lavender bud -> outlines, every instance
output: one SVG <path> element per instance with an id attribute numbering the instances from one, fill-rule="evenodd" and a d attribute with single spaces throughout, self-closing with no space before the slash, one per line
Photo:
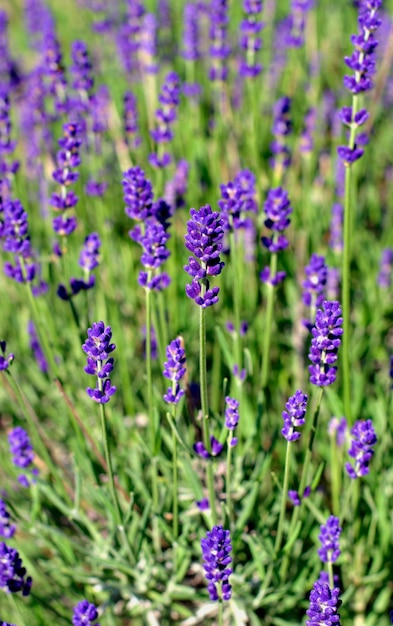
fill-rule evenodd
<path id="1" fill-rule="evenodd" d="M 342 531 L 341 527 L 339 525 L 339 519 L 334 516 L 330 516 L 325 525 L 321 525 L 319 539 L 321 542 L 321 547 L 318 551 L 318 554 L 322 562 L 327 563 L 334 563 L 338 558 L 340 554 L 339 542 L 339 538 Z"/>
<path id="2" fill-rule="evenodd" d="M 21 591 L 23 596 L 28 596 L 30 593 L 32 583 L 32 579 L 28 575 L 26 578 L 26 569 L 23 565 L 22 561 L 17 550 L 8 546 L 4 542 L 0 542 L 0 588 L 4 588 L 7 592 L 16 593 Z"/>
<path id="3" fill-rule="evenodd" d="M 95 390 L 89 387 L 85 390 L 89 396 L 98 403 L 107 403 L 112 395 L 116 392 L 116 387 L 111 385 L 109 374 L 113 371 L 114 359 L 108 356 L 116 349 L 115 344 L 111 343 L 112 333 L 111 327 L 105 327 L 104 322 L 100 321 L 95 323 L 87 330 L 88 338 L 82 346 L 83 351 L 87 354 L 87 364 L 84 369 L 86 373 L 97 377 L 97 384 Z"/>
<path id="4" fill-rule="evenodd" d="M 355 461 L 354 466 L 350 463 L 346 463 L 345 467 L 348 474 L 352 479 L 369 474 L 369 464 L 374 454 L 374 446 L 377 442 L 377 437 L 371 419 L 368 420 L 360 420 L 356 421 L 351 430 L 351 444 L 348 453 Z"/>
<path id="5" fill-rule="evenodd" d="M 228 600 L 231 598 L 231 586 L 229 583 L 229 577 L 233 570 L 228 566 L 232 563 L 232 558 L 230 554 L 232 550 L 230 531 L 225 529 L 221 526 L 214 526 L 211 531 L 207 532 L 206 537 L 201 540 L 202 556 L 203 556 L 205 573 L 208 583 L 208 590 L 211 601 Z"/>
<path id="6" fill-rule="evenodd" d="M 285 439 L 289 442 L 293 442 L 300 438 L 301 434 L 293 429 L 305 425 L 305 416 L 307 409 L 308 396 L 298 389 L 293 396 L 289 397 L 282 415 L 284 422 L 284 427 L 281 431 Z"/>
<path id="7" fill-rule="evenodd" d="M 322 308 L 317 310 L 315 325 L 312 329 L 312 337 L 309 358 L 313 364 L 309 366 L 310 378 L 310 382 L 318 386 L 326 386 L 335 382 L 337 368 L 333 366 L 337 359 L 337 355 L 338 349 L 341 343 L 342 327 L 341 307 L 338 301 L 325 301 Z"/>
<path id="8" fill-rule="evenodd" d="M 324 625 L 329 626 L 340 625 L 340 617 L 338 613 L 338 609 L 341 603 L 338 597 L 340 593 L 340 589 L 337 587 L 331 589 L 327 583 L 323 583 L 316 581 L 310 595 L 310 606 L 306 613 L 309 618 L 306 622 L 306 626 L 320 626 Z"/>
<path id="9" fill-rule="evenodd" d="M 177 404 L 184 394 L 184 390 L 180 389 L 179 382 L 184 376 L 186 372 L 186 359 L 184 346 L 182 337 L 178 337 L 169 344 L 166 350 L 166 355 L 168 360 L 164 363 L 164 370 L 163 375 L 172 382 L 172 386 L 168 388 L 167 393 L 163 396 L 165 401 L 169 404 Z"/>
<path id="10" fill-rule="evenodd" d="M 86 600 L 81 600 L 75 607 L 73 611 L 73 615 L 72 622 L 73 626 L 93 626 L 93 622 L 98 618 L 98 613 L 97 608 Z M 94 626 L 100 626 L 100 623 L 95 622 Z"/>

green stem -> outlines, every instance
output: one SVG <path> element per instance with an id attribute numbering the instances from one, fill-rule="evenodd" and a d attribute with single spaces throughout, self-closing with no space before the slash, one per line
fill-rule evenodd
<path id="1" fill-rule="evenodd" d="M 264 330 L 264 334 L 262 364 L 262 373 L 261 382 L 262 390 L 266 389 L 268 381 L 269 368 L 270 362 L 269 356 L 271 341 L 275 292 L 274 286 L 269 282 L 267 286 L 268 291 L 267 295 L 266 316 L 266 322 Z M 270 268 L 270 277 L 272 278 L 276 275 L 277 269 L 277 254 L 275 253 L 271 255 Z"/>
<path id="2" fill-rule="evenodd" d="M 338 462 L 338 453 L 336 439 L 336 432 L 331 435 L 330 449 L 331 465 L 331 480 L 332 502 L 333 514 L 337 517 L 339 516 L 340 506 L 341 477 L 341 463 Z"/>
<path id="3" fill-rule="evenodd" d="M 223 626 L 223 602 L 221 598 L 219 599 L 218 608 L 218 626 Z"/>
<path id="4" fill-rule="evenodd" d="M 291 442 L 287 441 L 285 462 L 284 475 L 284 480 L 281 501 L 281 507 L 274 549 L 274 560 L 276 559 L 280 549 L 282 540 L 283 531 L 283 527 L 285 515 L 287 499 L 289 480 L 290 465 L 291 447 Z"/>
<path id="5" fill-rule="evenodd" d="M 226 475 L 226 497 L 227 511 L 229 523 L 229 527 L 231 530 L 234 523 L 232 507 L 231 488 L 231 473 L 232 453 L 232 449 L 231 442 L 233 435 L 231 431 L 228 432 L 227 447 Z"/>
<path id="6" fill-rule="evenodd" d="M 206 308 L 200 307 L 200 313 L 200 387 L 202 414 L 203 436 L 205 448 L 211 456 L 211 446 L 208 425 L 209 414 L 208 409 L 207 382 L 206 353 Z M 217 525 L 217 515 L 215 507 L 215 496 L 214 487 L 213 466 L 209 459 L 207 461 L 207 482 L 209 497 L 209 501 L 213 524 Z"/>

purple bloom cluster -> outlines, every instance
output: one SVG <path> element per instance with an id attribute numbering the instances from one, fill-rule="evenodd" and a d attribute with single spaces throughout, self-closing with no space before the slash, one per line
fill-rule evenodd
<path id="1" fill-rule="evenodd" d="M 265 217 L 264 226 L 273 232 L 270 236 L 262 236 L 261 241 L 264 247 L 273 254 L 280 252 L 287 248 L 289 244 L 287 238 L 283 235 L 283 231 L 289 226 L 290 222 L 289 215 L 293 212 L 291 207 L 287 192 L 280 187 L 269 190 L 267 198 L 264 204 Z M 285 277 L 285 272 L 280 271 L 274 276 L 270 276 L 270 267 L 265 267 L 260 274 L 260 279 L 274 286 L 278 285 Z"/>
<path id="2" fill-rule="evenodd" d="M 158 21 L 156 15 L 153 13 L 145 13 L 142 19 L 140 32 L 139 53 L 138 55 L 139 65 L 142 75 L 145 73 L 150 74 L 156 74 L 158 71 L 158 65 L 156 61 L 157 45 L 157 33 Z"/>
<path id="3" fill-rule="evenodd" d="M 4 588 L 7 592 L 16 593 L 21 591 L 23 596 L 28 596 L 31 590 L 32 580 L 30 576 L 26 576 L 26 569 L 23 565 L 22 561 L 17 550 L 8 546 L 5 542 L 0 542 L 0 588 Z"/>
<path id="4" fill-rule="evenodd" d="M 207 450 L 203 442 L 201 441 L 196 442 L 193 446 L 193 448 L 197 455 L 203 458 L 208 459 L 212 457 L 215 457 L 220 455 L 224 447 L 215 437 L 211 435 L 210 438 L 211 453 Z"/>
<path id="5" fill-rule="evenodd" d="M 13 524 L 11 524 L 9 511 L 8 513 L 7 509 L 6 504 L 1 498 L 0 501 L 0 536 L 7 538 L 12 538 L 14 535 L 17 527 Z"/>
<path id="6" fill-rule="evenodd" d="M 98 617 L 98 612 L 96 607 L 85 599 L 79 602 L 74 608 L 73 613 L 72 622 L 73 626 L 93 626 L 93 623 Z M 97 621 L 94 626 L 101 626 Z"/>
<path id="7" fill-rule="evenodd" d="M 146 270 L 139 273 L 138 281 L 139 285 L 147 289 L 159 291 L 169 286 L 170 282 L 170 278 L 166 272 L 154 274 L 161 266 L 170 255 L 170 251 L 166 248 L 166 244 L 170 237 L 167 231 L 167 225 L 163 223 L 155 216 L 148 219 L 145 223 L 145 232 L 140 237 L 138 241 L 143 248 L 143 252 L 141 256 L 141 261 Z M 169 208 L 163 200 L 162 202 L 167 209 L 169 215 Z"/>
<path id="8" fill-rule="evenodd" d="M 39 367 L 42 372 L 47 373 L 49 369 L 48 364 L 43 351 L 37 335 L 34 323 L 30 320 L 28 323 L 28 332 L 30 339 L 30 347 L 33 353 L 37 363 Z"/>
<path id="9" fill-rule="evenodd" d="M 340 554 L 339 539 L 342 530 L 339 524 L 339 519 L 334 516 L 330 516 L 325 525 L 321 525 L 319 539 L 321 542 L 321 547 L 318 551 L 318 555 L 323 563 L 334 563 L 338 558 Z"/>
<path id="10" fill-rule="evenodd" d="M 284 422 L 284 426 L 281 432 L 285 439 L 289 442 L 295 441 L 301 437 L 301 433 L 295 431 L 295 428 L 305 425 L 305 417 L 307 409 L 308 398 L 307 394 L 304 394 L 301 390 L 297 390 L 293 396 L 289 397 L 282 415 Z"/>
<path id="11" fill-rule="evenodd" d="M 186 356 L 182 337 L 178 337 L 167 346 L 166 353 L 167 360 L 164 364 L 164 369 L 163 374 L 167 379 L 171 380 L 172 384 L 168 389 L 166 393 L 163 397 L 168 404 L 177 404 L 184 394 L 184 390 L 180 389 L 179 382 L 182 379 L 186 372 Z"/>
<path id="12" fill-rule="evenodd" d="M 127 91 L 124 95 L 123 102 L 123 117 L 125 140 L 130 150 L 131 149 L 135 149 L 140 145 L 141 139 L 139 134 L 138 119 L 137 100 L 135 95 L 131 91 Z"/>
<path id="13" fill-rule="evenodd" d="M 194 299 L 197 304 L 203 308 L 214 305 L 218 300 L 219 287 L 215 287 L 211 289 L 208 277 L 219 275 L 225 264 L 220 260 L 220 255 L 224 233 L 223 226 L 223 220 L 218 212 L 213 212 L 210 205 L 204 205 L 198 210 L 190 209 L 191 218 L 187 224 L 187 233 L 185 237 L 185 247 L 195 256 L 189 256 L 188 265 L 184 266 L 185 271 L 192 277 L 192 283 L 186 286 L 186 293 L 189 298 Z"/>
<path id="14" fill-rule="evenodd" d="M 79 92 L 83 98 L 90 94 L 94 84 L 92 69 L 92 66 L 86 44 L 82 41 L 78 40 L 73 42 L 71 51 L 72 63 L 70 70 L 73 77 L 73 81 L 72 84 L 73 88 Z"/>
<path id="15" fill-rule="evenodd" d="M 226 395 L 225 402 L 225 426 L 231 433 L 231 437 L 229 445 L 233 447 L 237 444 L 238 439 L 232 435 L 237 426 L 239 421 L 239 401 Z"/>
<path id="16" fill-rule="evenodd" d="M 306 613 L 309 619 L 306 622 L 306 626 L 319 626 L 324 625 L 329 626 L 340 625 L 340 617 L 338 613 L 338 609 L 341 603 L 339 599 L 340 590 L 337 586 L 331 589 L 327 583 L 323 583 L 316 581 L 310 594 L 310 606 Z"/>
<path id="17" fill-rule="evenodd" d="M 257 52 L 261 49 L 262 41 L 259 35 L 263 27 L 261 19 L 262 5 L 262 0 L 243 0 L 243 8 L 246 15 L 240 25 L 240 47 L 243 51 L 243 56 L 240 65 L 240 74 L 245 77 L 249 77 L 253 78 L 259 75 L 262 70 L 262 65 L 256 61 L 255 56 Z"/>
<path id="18" fill-rule="evenodd" d="M 271 162 L 272 167 L 275 168 L 285 169 L 290 163 L 290 152 L 288 147 L 286 144 L 286 137 L 292 132 L 292 124 L 290 116 L 291 110 L 291 99 L 287 97 L 282 97 L 275 103 L 273 110 L 273 124 L 272 131 L 274 138 L 273 142 L 270 145 L 273 155 Z"/>
<path id="19" fill-rule="evenodd" d="M 382 4 L 382 0 L 361 0 L 359 4 L 358 23 L 358 35 L 351 35 L 351 41 L 355 48 L 351 56 L 344 59 L 348 68 L 353 71 L 353 75 L 345 75 L 344 80 L 344 85 L 354 96 L 372 90 L 373 84 L 372 77 L 375 73 L 375 50 L 378 44 L 374 34 L 382 22 L 377 13 Z M 340 114 L 342 122 L 351 129 L 356 130 L 366 122 L 369 116 L 367 110 L 353 111 L 352 107 L 343 107 Z M 364 151 L 354 140 L 347 146 L 339 146 L 336 151 L 346 167 L 350 166 L 363 155 Z M 363 139 L 359 134 L 358 143 L 363 143 Z"/>
<path id="20" fill-rule="evenodd" d="M 143 16 L 145 12 L 144 3 L 139 0 L 129 0 L 126 4 L 127 10 L 127 14 L 125 23 L 121 25 L 118 35 L 117 40 L 120 57 L 125 69 L 129 73 L 134 72 L 138 67 L 138 53 L 140 45 L 140 36 Z"/>
<path id="21" fill-rule="evenodd" d="M 60 149 L 57 153 L 57 164 L 58 168 L 52 174 L 53 178 L 60 186 L 60 193 L 52 193 L 50 200 L 50 204 L 54 207 L 55 211 L 60 211 L 61 215 L 53 218 L 53 227 L 55 232 L 61 236 L 66 237 L 73 233 L 77 224 L 75 216 L 65 217 L 65 213 L 76 206 L 79 197 L 69 187 L 78 180 L 79 174 L 74 169 L 80 165 L 79 149 L 81 144 L 80 131 L 78 124 L 72 122 L 63 125 L 63 137 L 58 142 Z"/>
<path id="22" fill-rule="evenodd" d="M 12 353 L 6 354 L 6 341 L 0 341 L 0 352 L 1 350 L 0 359 L 0 371 L 4 371 L 8 369 L 14 358 L 14 354 Z"/>
<path id="23" fill-rule="evenodd" d="M 211 59 L 211 66 L 209 72 L 209 79 L 213 81 L 225 81 L 228 75 L 227 60 L 230 53 L 230 48 L 227 42 L 227 33 L 229 20 L 228 13 L 228 0 L 211 0 L 210 7 L 210 33 L 209 31 L 211 46 L 210 44 L 209 52 Z"/>
<path id="24" fill-rule="evenodd" d="M 10 158 L 15 148 L 16 142 L 11 139 L 11 131 L 10 104 L 8 91 L 4 86 L 0 85 L 0 190 L 3 194 L 3 198 L 8 196 L 10 184 L 9 177 L 17 172 L 19 166 L 19 162 Z"/>
<path id="25" fill-rule="evenodd" d="M 126 204 L 125 211 L 130 218 L 142 223 L 153 214 L 152 208 L 154 196 L 152 186 L 149 180 L 146 179 L 144 171 L 136 165 L 123 174 L 123 186 L 124 200 Z"/>
<path id="26" fill-rule="evenodd" d="M 155 111 L 156 124 L 156 128 L 150 132 L 152 138 L 157 145 L 157 151 L 149 155 L 149 161 L 151 165 L 161 168 L 165 167 L 171 163 L 172 158 L 168 152 L 162 152 L 163 146 L 171 142 L 174 136 L 172 126 L 177 118 L 177 111 L 180 101 L 180 93 L 181 93 L 179 76 L 174 72 L 169 72 L 166 77 L 159 97 L 160 107 Z"/>
<path id="27" fill-rule="evenodd" d="M 310 331 L 312 327 L 316 308 L 321 306 L 324 300 L 328 273 L 328 268 L 325 262 L 325 258 L 316 254 L 312 254 L 309 265 L 305 267 L 306 280 L 304 280 L 302 285 L 304 290 L 302 296 L 303 301 L 306 306 L 309 307 L 309 319 L 303 321 L 303 323 Z"/>
<path id="28" fill-rule="evenodd" d="M 301 504 L 302 499 L 309 497 L 311 493 L 311 486 L 306 486 L 304 489 L 303 494 L 304 495 L 300 496 L 299 492 L 295 490 L 289 490 L 288 492 L 288 496 L 294 506 L 300 506 Z"/>
<path id="29" fill-rule="evenodd" d="M 392 272 L 393 262 L 393 249 L 387 248 L 383 250 L 381 255 L 379 272 L 377 280 L 378 285 L 383 288 L 389 288 L 391 285 Z"/>
<path id="30" fill-rule="evenodd" d="M 53 118 L 57 119 L 61 113 L 64 113 L 66 109 L 66 93 L 67 83 L 60 44 L 57 38 L 52 19 L 46 25 L 45 34 L 43 41 L 42 60 L 40 68 L 45 86 L 45 95 L 50 97 L 53 102 L 54 115 Z"/>
<path id="31" fill-rule="evenodd" d="M 3 210 L 0 214 L 0 238 L 3 242 L 3 247 L 4 251 L 14 254 L 14 264 L 8 261 L 4 262 L 4 272 L 6 276 L 20 283 L 29 282 L 33 281 L 37 273 L 38 265 L 35 260 L 28 232 L 28 218 L 27 214 L 19 200 L 7 200 L 3 205 Z"/>
<path id="32" fill-rule="evenodd" d="M 342 316 L 341 307 L 338 301 L 325 301 L 321 309 L 317 309 L 315 325 L 312 329 L 312 337 L 309 358 L 312 363 L 309 367 L 310 377 L 310 382 L 315 385 L 320 386 L 326 386 L 335 382 L 337 369 L 334 364 L 337 360 L 337 355 L 338 349 L 341 343 L 342 329 Z"/>
<path id="33" fill-rule="evenodd" d="M 183 45 L 182 56 L 187 61 L 194 61 L 200 58 L 201 54 L 199 48 L 199 10 L 198 3 L 194 2 L 187 2 L 184 7 L 183 20 Z"/>
<path id="34" fill-rule="evenodd" d="M 15 466 L 19 468 L 25 469 L 25 470 L 31 466 L 34 460 L 34 451 L 28 434 L 22 427 L 18 426 L 9 432 L 8 439 L 10 451 L 13 456 L 12 460 Z M 18 476 L 19 483 L 24 487 L 27 487 L 31 484 L 28 477 L 25 473 Z M 38 473 L 38 470 L 34 468 L 30 471 L 34 478 Z"/>
<path id="35" fill-rule="evenodd" d="M 99 258 L 101 243 L 101 241 L 97 233 L 90 233 L 85 239 L 85 241 L 79 257 L 79 264 L 84 272 L 84 279 L 81 279 L 73 277 L 70 280 L 70 289 L 68 292 L 64 284 L 60 284 L 57 290 L 57 295 L 63 300 L 69 300 L 75 296 L 81 291 L 86 291 L 94 287 L 95 283 L 95 277 L 89 273 L 99 265 Z"/>
<path id="36" fill-rule="evenodd" d="M 346 463 L 345 467 L 348 474 L 352 479 L 369 474 L 369 464 L 374 454 L 374 450 L 373 448 L 377 442 L 376 432 L 375 431 L 371 419 L 368 420 L 360 420 L 356 421 L 351 430 L 351 444 L 348 453 L 355 461 L 354 466 L 350 463 Z"/>
<path id="37" fill-rule="evenodd" d="M 286 44 L 290 47 L 299 48 L 304 44 L 304 36 L 305 18 L 307 13 L 313 6 L 315 0 L 291 0 L 291 14 L 289 18 L 288 29 L 288 33 L 285 39 Z"/>
<path id="38" fill-rule="evenodd" d="M 221 210 L 221 215 L 224 221 L 223 226 L 224 230 L 228 231 L 246 227 L 248 222 L 246 215 L 247 212 L 257 213 L 258 209 L 256 198 L 256 181 L 255 176 L 250 170 L 242 170 L 235 176 L 234 180 L 220 186 L 222 196 L 218 203 L 218 205 Z"/>
<path id="39" fill-rule="evenodd" d="M 220 599 L 228 601 L 231 597 L 231 586 L 229 582 L 229 577 L 233 570 L 229 566 L 232 561 L 231 553 L 232 549 L 230 531 L 225 529 L 221 526 L 214 526 L 211 531 L 207 532 L 206 537 L 201 540 L 202 556 L 203 556 L 205 573 L 208 583 L 208 590 L 211 601 L 216 601 Z"/>
<path id="40" fill-rule="evenodd" d="M 87 354 L 87 364 L 83 370 L 88 374 L 97 376 L 97 382 L 95 390 L 89 387 L 85 390 L 89 396 L 98 403 L 107 403 L 116 391 L 116 387 L 112 385 L 109 376 L 113 370 L 114 364 L 114 358 L 109 356 L 116 348 L 115 344 L 111 343 L 112 331 L 109 326 L 105 327 L 104 322 L 100 321 L 94 323 L 87 331 L 88 338 L 82 346 L 83 351 Z"/>

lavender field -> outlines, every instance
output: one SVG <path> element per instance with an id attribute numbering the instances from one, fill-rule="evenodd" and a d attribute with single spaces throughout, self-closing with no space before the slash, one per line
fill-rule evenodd
<path id="1" fill-rule="evenodd" d="M 99 0 L 1 0 L 0 19 L 0 626 L 195 626 L 202 625 L 235 626 L 387 626 L 393 622 L 393 292 L 393 0 Z"/>

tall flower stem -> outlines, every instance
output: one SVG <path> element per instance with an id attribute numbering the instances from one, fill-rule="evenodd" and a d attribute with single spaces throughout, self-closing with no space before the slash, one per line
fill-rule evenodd
<path id="1" fill-rule="evenodd" d="M 351 195 L 352 165 L 346 166 L 345 179 L 344 212 L 343 245 L 342 270 L 342 302 L 343 324 L 342 356 L 343 360 L 343 380 L 344 412 L 349 424 L 352 424 L 351 413 L 351 376 L 350 353 L 350 290 L 351 286 L 350 273 L 353 213 L 353 209 L 351 201 Z M 353 149 L 355 145 L 356 133 L 357 126 L 353 123 L 350 128 L 349 144 L 349 148 Z M 353 94 L 352 103 L 352 118 L 354 119 L 358 109 L 358 96 Z"/>
<path id="2" fill-rule="evenodd" d="M 208 425 L 208 421 L 209 417 L 208 410 L 207 379 L 206 354 L 206 309 L 200 306 L 200 320 L 199 324 L 200 338 L 200 389 L 201 397 L 202 419 L 204 446 L 211 456 L 211 446 Z M 217 525 L 217 515 L 215 507 L 214 479 L 213 474 L 213 466 L 209 459 L 207 462 L 207 482 L 209 497 L 210 508 L 212 516 L 213 525 Z M 203 285 L 202 289 L 206 289 Z"/>
<path id="3" fill-rule="evenodd" d="M 262 360 L 262 367 L 261 386 L 263 391 L 267 388 L 270 361 L 269 354 L 270 352 L 271 336 L 273 321 L 273 317 L 275 293 L 275 287 L 269 282 L 267 286 L 266 321 L 264 332 Z M 273 253 L 271 256 L 270 265 L 270 277 L 275 277 L 277 270 L 277 254 Z"/>
<path id="4" fill-rule="evenodd" d="M 231 490 L 231 474 L 232 452 L 232 445 L 231 447 L 232 434 L 233 433 L 229 432 L 227 443 L 227 449 L 226 472 L 226 498 L 227 512 L 229 523 L 229 527 L 232 532 L 232 527 L 234 522 L 233 515 L 232 505 Z"/>
<path id="5" fill-rule="evenodd" d="M 290 543 L 297 526 L 303 504 L 303 495 L 306 484 L 309 468 L 311 461 L 313 444 L 315 437 L 317 428 L 320 409 L 324 388 L 320 386 L 309 436 L 309 440 L 305 456 L 301 477 L 299 489 L 299 495 L 301 499 L 301 504 L 293 509 L 288 536 Z M 281 581 L 285 579 L 288 570 L 291 548 L 289 547 L 284 557 L 280 572 Z"/>
<path id="6" fill-rule="evenodd" d="M 281 501 L 281 507 L 277 530 L 277 531 L 274 549 L 274 560 L 276 559 L 278 554 L 281 547 L 282 538 L 283 532 L 283 527 L 285 516 L 286 507 L 288 490 L 289 482 L 290 462 L 291 452 L 291 442 L 287 441 L 285 461 L 284 476 L 284 480 Z"/>

